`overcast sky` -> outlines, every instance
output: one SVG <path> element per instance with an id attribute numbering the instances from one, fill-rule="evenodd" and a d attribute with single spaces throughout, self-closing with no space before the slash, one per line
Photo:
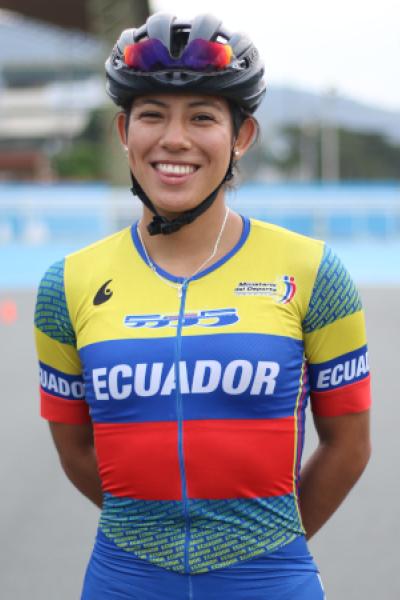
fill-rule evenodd
<path id="1" fill-rule="evenodd" d="M 191 17 L 200 12 L 211 12 L 222 19 L 229 29 L 246 31 L 258 47 L 266 65 L 267 80 L 272 84 L 296 86 L 308 90 L 321 92 L 333 88 L 340 94 L 385 108 L 400 110 L 400 0 L 300 0 L 263 0 L 151 0 L 153 10 L 160 10 L 184 17 Z"/>

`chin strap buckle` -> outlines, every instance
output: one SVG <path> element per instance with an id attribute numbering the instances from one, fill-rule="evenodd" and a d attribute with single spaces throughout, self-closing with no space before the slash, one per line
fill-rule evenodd
<path id="1" fill-rule="evenodd" d="M 147 226 L 148 231 L 151 236 L 162 234 L 166 235 L 171 234 L 177 231 L 182 227 L 194 221 L 200 215 L 209 208 L 216 198 L 219 191 L 225 182 L 233 178 L 233 150 L 227 171 L 223 180 L 211 194 L 196 207 L 180 214 L 177 218 L 170 220 L 161 215 L 157 214 L 154 206 L 131 172 L 131 177 L 132 183 L 131 192 L 140 199 L 147 208 L 152 211 L 154 215 L 152 220 Z"/>
<path id="2" fill-rule="evenodd" d="M 181 228 L 183 224 L 179 220 L 174 221 L 170 221 L 165 217 L 158 215 L 154 215 L 152 221 L 148 224 L 147 228 L 150 235 L 153 236 L 159 234 L 163 234 L 165 235 L 173 233 Z"/>

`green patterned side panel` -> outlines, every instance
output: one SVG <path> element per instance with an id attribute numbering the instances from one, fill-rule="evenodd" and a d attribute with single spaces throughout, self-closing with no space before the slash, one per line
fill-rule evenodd
<path id="1" fill-rule="evenodd" d="M 247 560 L 261 554 L 266 551 L 271 552 L 285 545 L 303 533 L 293 495 L 278 497 L 251 499 L 209 500 L 190 500 L 190 527 L 191 533 L 189 551 L 189 560 L 190 568 L 193 573 L 200 573 L 225 567 L 243 560 Z"/>
<path id="2" fill-rule="evenodd" d="M 39 287 L 35 312 L 35 324 L 38 329 L 53 339 L 59 342 L 75 346 L 76 342 L 75 334 L 70 319 L 67 307 L 64 286 L 64 260 L 53 264 L 48 270 L 43 277 Z"/>
<path id="3" fill-rule="evenodd" d="M 323 255 L 314 286 L 308 310 L 305 318 L 303 322 L 303 329 L 304 333 L 310 333 L 334 322 L 339 319 L 353 314 L 362 308 L 360 296 L 349 274 L 339 259 L 329 247 L 325 246 Z"/>
<path id="4" fill-rule="evenodd" d="M 105 494 L 103 509 L 100 520 L 100 530 L 120 548 L 132 553 L 137 557 L 167 569 L 182 573 L 184 572 L 184 558 L 185 526 L 181 501 L 147 501 L 113 497 L 112 495 Z"/>
<path id="5" fill-rule="evenodd" d="M 225 567 L 243 560 L 247 560 L 268 551 L 273 551 L 287 544 L 303 533 L 293 494 L 279 497 L 251 499 L 205 500 L 189 500 L 189 538 L 185 541 L 185 522 L 182 503 L 178 501 L 147 501 L 116 498 L 106 493 L 104 507 L 100 521 L 101 531 L 120 548 L 132 553 L 137 557 L 167 569 L 181 573 L 185 572 L 184 559 L 185 542 L 188 547 L 190 572 L 195 574 Z"/>

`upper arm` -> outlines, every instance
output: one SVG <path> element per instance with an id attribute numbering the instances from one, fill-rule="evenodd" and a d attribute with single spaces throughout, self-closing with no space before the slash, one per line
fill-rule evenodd
<path id="1" fill-rule="evenodd" d="M 342 480 L 350 480 L 352 486 L 366 467 L 371 453 L 370 428 L 370 410 L 358 413 L 354 413 L 333 417 L 319 417 L 314 414 L 314 421 L 319 439 L 320 447 L 325 448 L 335 460 L 339 461 Z"/>
<path id="2" fill-rule="evenodd" d="M 303 321 L 303 332 L 310 387 L 311 405 L 314 415 L 318 418 L 338 417 L 360 413 L 367 411 L 371 404 L 370 389 L 370 381 L 366 335 L 364 317 L 359 293 L 350 276 L 338 258 L 329 248 L 325 247 L 323 255 L 315 281 L 307 313 Z M 335 431 L 335 423 L 330 425 Z M 323 420 L 320 429 L 324 430 Z"/>
<path id="3" fill-rule="evenodd" d="M 356 453 L 362 451 L 363 453 L 369 452 L 370 444 L 370 410 L 361 412 L 348 414 L 334 417 L 320 417 L 314 414 L 314 422 L 320 442 L 329 446 L 346 447 L 351 447 Z"/>
<path id="4" fill-rule="evenodd" d="M 57 450 L 62 462 L 67 462 L 76 458 L 87 452 L 92 450 L 94 445 L 92 425 L 88 423 L 84 424 L 70 424 L 50 421 L 49 424 L 52 437 Z"/>
<path id="5" fill-rule="evenodd" d="M 76 425 L 90 423 L 90 417 L 84 394 L 84 388 L 81 365 L 76 346 L 76 340 L 67 305 L 64 283 L 64 261 L 60 261 L 49 268 L 41 281 L 38 292 L 35 313 L 35 338 L 40 370 L 41 416 L 50 421 Z"/>

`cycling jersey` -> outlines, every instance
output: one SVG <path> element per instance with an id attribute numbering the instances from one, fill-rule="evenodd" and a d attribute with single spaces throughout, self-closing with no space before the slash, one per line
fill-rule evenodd
<path id="1" fill-rule="evenodd" d="M 317 416 L 329 417 L 367 410 L 370 404 L 368 359 L 363 314 L 359 294 L 338 257 L 323 243 L 259 221 L 243 219 L 243 233 L 237 245 L 219 261 L 186 281 L 157 268 L 157 277 L 147 262 L 135 225 L 69 256 L 49 268 L 40 285 L 35 316 L 37 346 L 40 361 L 41 411 L 45 419 L 72 424 L 92 423 L 104 500 L 99 526 L 103 544 L 109 544 L 109 550 L 181 574 L 201 574 L 238 565 L 265 554 L 273 555 L 304 535 L 298 504 L 298 486 L 307 401 Z"/>

